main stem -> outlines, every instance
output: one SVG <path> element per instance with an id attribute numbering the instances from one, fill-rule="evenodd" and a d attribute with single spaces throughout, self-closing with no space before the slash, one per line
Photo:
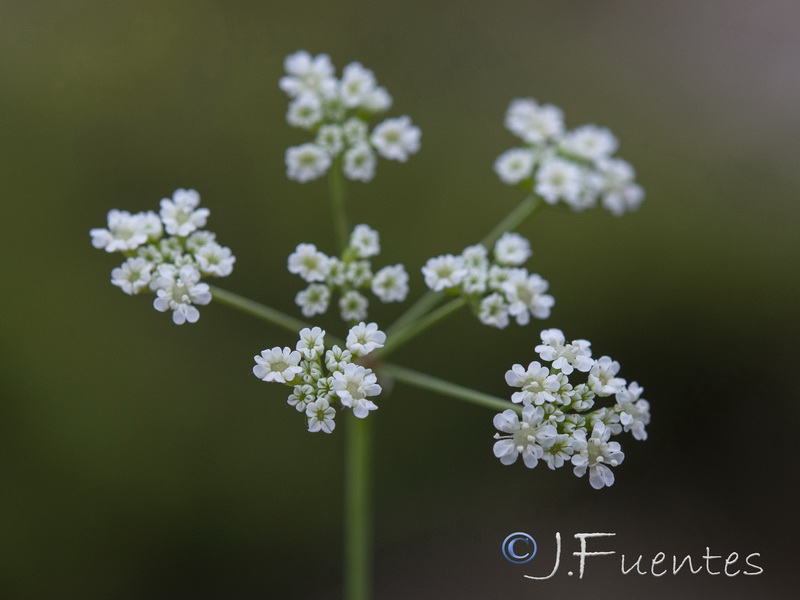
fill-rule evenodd
<path id="1" fill-rule="evenodd" d="M 372 535 L 370 442 L 372 435 L 372 419 L 353 418 L 344 432 L 346 436 L 344 498 L 344 600 L 367 600 L 371 597 L 372 563 Z M 348 244 L 349 228 L 346 215 L 344 186 L 341 165 L 336 162 L 332 165 L 329 177 L 332 214 L 338 249 L 341 254 Z"/>

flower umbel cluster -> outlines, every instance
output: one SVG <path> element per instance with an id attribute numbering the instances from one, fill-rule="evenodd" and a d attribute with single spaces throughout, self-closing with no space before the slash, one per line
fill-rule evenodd
<path id="1" fill-rule="evenodd" d="M 508 326 L 512 317 L 521 325 L 527 325 L 532 317 L 543 319 L 548 317 L 555 302 L 553 297 L 547 293 L 549 283 L 539 275 L 531 273 L 522 266 L 533 254 L 528 240 L 516 233 L 505 233 L 495 244 L 491 258 L 487 248 L 481 244 L 469 246 L 458 256 L 448 254 L 429 259 L 422 269 L 426 284 L 432 291 L 444 291 L 453 295 L 460 295 L 468 299 L 474 312 L 482 323 L 502 329 Z"/>
<path id="2" fill-rule="evenodd" d="M 177 189 L 171 199 L 162 199 L 159 214 L 149 211 L 132 214 L 126 211 L 109 210 L 107 228 L 95 228 L 90 231 L 93 247 L 111 252 L 121 252 L 128 259 L 111 272 L 111 282 L 130 296 L 148 290 L 155 293 L 154 307 L 161 312 L 172 310 L 174 324 L 195 323 L 200 318 L 196 305 L 207 305 L 211 299 L 210 286 L 200 281 L 204 277 L 223 277 L 231 274 L 236 259 L 229 248 L 219 245 L 215 240 L 215 234 L 202 229 L 210 213 L 208 208 L 199 208 L 200 196 L 195 190 Z"/>
<path id="3" fill-rule="evenodd" d="M 280 79 L 280 86 L 291 99 L 286 117 L 289 124 L 312 132 L 315 136 L 314 141 L 286 149 L 287 177 L 299 182 L 306 182 L 324 176 L 331 167 L 341 169 L 348 179 L 368 182 L 374 177 L 378 154 L 387 159 L 404 162 L 420 148 L 420 131 L 407 116 L 383 120 L 370 131 L 369 122 L 372 117 L 389 109 L 393 100 L 385 88 L 378 86 L 373 72 L 356 62 L 348 64 L 343 70 L 341 78 L 336 78 L 334 67 L 326 53 L 312 57 L 307 51 L 300 51 L 286 57 L 284 64 L 287 75 Z"/>
<path id="4" fill-rule="evenodd" d="M 380 254 L 380 238 L 377 231 L 364 224 L 359 224 L 352 230 L 348 245 L 341 257 L 331 257 L 318 250 L 314 244 L 300 243 L 288 259 L 288 270 L 311 284 L 296 295 L 295 301 L 304 316 L 308 317 L 325 313 L 328 309 L 333 292 L 339 292 L 339 308 L 342 320 L 350 322 L 366 319 L 369 302 L 363 292 L 369 290 L 384 303 L 404 301 L 408 293 L 408 275 L 403 264 L 383 267 L 373 274 L 370 258 Z"/>
<path id="5" fill-rule="evenodd" d="M 625 460 L 620 444 L 610 438 L 624 431 L 630 432 L 637 441 L 648 438 L 644 427 L 650 423 L 649 403 L 641 397 L 643 389 L 635 382 L 628 383 L 618 376 L 619 364 L 608 356 L 592 359 L 590 342 L 579 339 L 567 343 L 562 330 L 548 329 L 541 332 L 542 343 L 535 348 L 542 362 L 533 361 L 526 367 L 517 363 L 504 375 L 508 385 L 519 390 L 512 394 L 512 402 L 523 405 L 521 415 L 510 409 L 494 416 L 494 427 L 504 434 L 495 434 L 494 454 L 505 465 L 513 464 L 521 454 L 527 468 L 535 468 L 540 460 L 545 461 L 550 469 L 556 469 L 571 461 L 574 474 L 581 478 L 588 470 L 590 484 L 596 489 L 612 485 L 615 479 L 612 469 Z"/>
<path id="6" fill-rule="evenodd" d="M 288 347 L 267 349 L 254 357 L 253 374 L 263 381 L 281 383 L 293 388 L 287 402 L 299 412 L 305 412 L 309 431 L 331 433 L 335 427 L 336 405 L 352 409 L 354 416 L 362 419 L 379 407 L 370 399 L 380 394 L 381 388 L 373 371 L 355 362 L 384 345 L 386 337 L 374 322 L 366 325 L 363 321 L 349 330 L 344 349 L 336 345 L 326 350 L 325 331 L 318 327 L 301 329 L 295 351 Z"/>
<path id="7" fill-rule="evenodd" d="M 596 206 L 598 202 L 609 211 L 618 216 L 637 208 L 644 199 L 644 191 L 635 181 L 635 171 L 629 163 L 613 156 L 619 146 L 616 137 L 607 129 L 592 125 L 584 125 L 570 131 L 565 130 L 562 110 L 552 105 L 541 105 L 531 98 L 513 100 L 506 113 L 505 126 L 525 142 L 526 147 L 510 149 L 496 159 L 494 169 L 504 183 L 520 186 L 539 195 L 549 204 L 564 203 L 574 210 L 579 211 Z"/>

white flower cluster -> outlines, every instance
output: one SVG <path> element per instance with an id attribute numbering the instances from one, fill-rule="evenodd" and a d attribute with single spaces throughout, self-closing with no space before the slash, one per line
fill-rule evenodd
<path id="1" fill-rule="evenodd" d="M 204 276 L 223 277 L 231 274 L 235 260 L 231 250 L 218 244 L 213 233 L 202 229 L 210 213 L 207 208 L 198 208 L 201 196 L 194 190 L 177 189 L 171 199 L 162 199 L 159 215 L 151 211 L 132 214 L 126 211 L 112 210 L 108 213 L 108 228 L 95 228 L 90 231 L 93 247 L 111 252 L 121 252 L 128 258 L 122 265 L 112 270 L 111 282 L 127 294 L 134 295 L 148 289 L 156 294 L 154 306 L 161 313 L 171 309 L 174 324 L 195 323 L 200 318 L 196 305 L 207 305 L 211 299 L 209 285 L 199 282 Z"/>
<path id="2" fill-rule="evenodd" d="M 368 182 L 374 177 L 377 160 L 376 152 L 387 159 L 404 162 L 420 148 L 421 130 L 413 125 L 408 116 L 386 119 L 370 131 L 368 121 L 374 115 L 385 112 L 391 107 L 392 99 L 385 88 L 378 86 L 373 72 L 355 61 L 344 68 L 341 79 L 336 79 L 334 67 L 326 53 L 312 57 L 307 51 L 299 51 L 286 57 L 284 64 L 287 75 L 280 79 L 280 86 L 291 99 L 286 119 L 290 125 L 311 131 L 316 136 L 314 141 L 286 149 L 287 177 L 298 182 L 307 182 L 323 176 L 333 164 L 335 168 L 341 168 L 348 179 Z"/>
<path id="3" fill-rule="evenodd" d="M 576 212 L 596 206 L 599 201 L 602 206 L 617 216 L 637 208 L 644 199 L 644 191 L 635 181 L 634 168 L 624 160 L 612 157 L 618 146 L 618 141 L 609 130 L 593 125 L 585 125 L 570 131 L 565 130 L 562 110 L 552 105 L 541 105 L 531 98 L 512 100 L 505 117 L 505 126 L 526 143 L 526 147 L 510 149 L 496 159 L 494 169 L 504 183 L 521 186 L 535 192 L 551 205 L 562 201 Z"/>
<path id="4" fill-rule="evenodd" d="M 356 226 L 351 234 L 348 246 L 340 258 L 329 256 L 318 250 L 314 244 L 300 243 L 288 259 L 288 270 L 311 284 L 296 295 L 295 301 L 304 316 L 309 317 L 327 312 L 334 290 L 340 293 L 339 308 L 342 319 L 351 322 L 366 319 L 369 301 L 362 291 L 368 289 L 384 303 L 404 301 L 408 293 L 408 275 L 403 264 L 383 267 L 373 274 L 370 258 L 380 254 L 380 239 L 377 231 L 364 224 Z"/>
<path id="5" fill-rule="evenodd" d="M 612 469 L 623 461 L 624 455 L 618 442 L 610 441 L 611 436 L 630 431 L 637 441 L 648 438 L 644 427 L 650 423 L 649 403 L 641 397 L 643 389 L 635 382 L 628 384 L 618 376 L 619 364 L 606 355 L 596 360 L 591 355 L 590 342 L 578 339 L 567 344 L 563 332 L 557 329 L 548 329 L 541 332 L 542 343 L 535 348 L 542 362 L 534 361 L 526 367 L 517 363 L 504 375 L 508 386 L 520 389 L 512 394 L 512 402 L 523 405 L 521 417 L 511 408 L 494 416 L 494 426 L 505 435 L 495 434 L 494 454 L 505 465 L 513 464 L 521 454 L 527 468 L 535 468 L 540 460 L 544 460 L 550 469 L 556 469 L 571 461 L 575 476 L 582 477 L 588 470 L 590 484 L 596 489 L 612 485 L 615 478 Z M 585 374 L 585 381 L 575 381 L 576 372 Z M 612 397 L 612 401 L 599 406 L 601 400 Z"/>
<path id="6" fill-rule="evenodd" d="M 488 250 L 483 244 L 470 245 L 458 256 L 448 254 L 429 259 L 422 269 L 426 285 L 433 291 L 443 291 L 468 298 L 481 323 L 499 328 L 508 327 L 512 316 L 519 325 L 528 325 L 532 316 L 539 319 L 547 318 L 555 302 L 552 296 L 546 293 L 549 283 L 539 275 L 530 273 L 522 266 L 532 254 L 529 241 L 518 234 L 507 232 L 501 236 L 495 244 L 491 259 Z"/>
<path id="7" fill-rule="evenodd" d="M 349 330 L 344 350 L 337 345 L 327 350 L 325 344 L 325 331 L 318 327 L 301 329 L 295 351 L 288 347 L 267 349 L 254 357 L 256 365 L 252 368 L 255 376 L 264 381 L 281 383 L 293 387 L 287 402 L 298 411 L 306 414 L 309 431 L 330 433 L 335 429 L 336 403 L 351 409 L 357 418 L 365 418 L 370 412 L 378 408 L 370 398 L 380 395 L 381 388 L 373 371 L 354 362 L 384 345 L 386 337 L 374 322 L 366 325 L 363 321 Z"/>

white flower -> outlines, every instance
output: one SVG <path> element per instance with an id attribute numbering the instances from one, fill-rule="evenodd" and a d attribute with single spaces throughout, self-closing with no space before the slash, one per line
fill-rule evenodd
<path id="1" fill-rule="evenodd" d="M 371 283 L 371 291 L 383 302 L 399 302 L 405 300 L 409 291 L 409 287 L 408 283 L 409 277 L 402 263 L 397 265 L 384 267 L 377 272 L 374 276 Z"/>
<path id="2" fill-rule="evenodd" d="M 140 213 L 133 215 L 126 211 L 111 209 L 107 216 L 108 228 L 95 228 L 90 231 L 93 247 L 109 252 L 133 250 L 148 241 L 149 235 L 148 225 L 152 219 L 145 215 L 149 214 L 155 217 L 154 213 Z"/>
<path id="3" fill-rule="evenodd" d="M 421 130 L 412 124 L 408 115 L 397 118 L 387 119 L 375 127 L 371 136 L 371 143 L 384 158 L 405 162 L 410 154 L 414 154 L 420 149 Z"/>
<path id="4" fill-rule="evenodd" d="M 351 290 L 342 295 L 339 301 L 339 306 L 341 317 L 344 321 L 359 321 L 367 317 L 368 299 L 355 290 Z"/>
<path id="5" fill-rule="evenodd" d="M 307 143 L 299 146 L 287 148 L 285 157 L 288 178 L 302 183 L 317 179 L 326 173 L 331 164 L 331 159 L 329 154 L 322 148 L 312 143 Z"/>
<path id="6" fill-rule="evenodd" d="M 325 280 L 327 284 L 333 287 L 345 285 L 346 277 L 347 265 L 337 257 L 329 257 L 328 264 L 328 274 Z"/>
<path id="7" fill-rule="evenodd" d="M 640 398 L 644 389 L 635 382 L 631 382 L 626 388 L 616 394 L 616 402 L 615 410 L 619 412 L 619 419 L 626 432 L 630 431 L 635 439 L 640 440 L 646 440 L 648 435 L 644 427 L 650 423 L 650 406 L 648 401 Z"/>
<path id="8" fill-rule="evenodd" d="M 575 164 L 560 158 L 551 158 L 544 160 L 536 174 L 536 181 L 535 190 L 548 204 L 555 204 L 559 199 L 569 203 L 577 202 L 582 190 L 582 173 L 580 168 Z"/>
<path id="9" fill-rule="evenodd" d="M 306 384 L 294 386 L 292 394 L 288 397 L 287 402 L 289 405 L 294 407 L 299 412 L 305 411 L 307 405 L 316 399 L 316 390 L 312 385 Z"/>
<path id="10" fill-rule="evenodd" d="M 355 108 L 365 103 L 367 99 L 374 90 L 376 86 L 376 81 L 372 71 L 363 67 L 360 63 L 354 62 L 344 67 L 339 86 L 339 96 L 344 106 L 351 108 Z"/>
<path id="11" fill-rule="evenodd" d="M 529 405 L 523 408 L 521 420 L 515 411 L 509 409 L 496 415 L 493 420 L 495 428 L 509 435 L 505 436 L 495 435 L 496 442 L 493 448 L 494 455 L 505 465 L 513 464 L 521 454 L 526 467 L 533 468 L 537 466 L 538 460 L 542 457 L 544 449 L 550 446 L 556 438 L 557 432 L 554 426 L 543 423 L 544 413 L 542 408 Z"/>
<path id="12" fill-rule="evenodd" d="M 340 348 L 338 345 L 334 345 L 331 349 L 326 352 L 325 357 L 325 363 L 328 370 L 332 372 L 335 371 L 342 371 L 346 365 L 352 363 L 353 357 L 349 350 Z"/>
<path id="13" fill-rule="evenodd" d="M 118 267 L 112 270 L 111 274 L 112 278 L 111 280 L 112 284 L 119 287 L 127 294 L 132 295 L 138 293 L 147 287 L 151 280 L 152 263 L 141 257 L 127 259 L 120 267 Z"/>
<path id="14" fill-rule="evenodd" d="M 571 438 L 567 433 L 556 435 L 550 447 L 544 451 L 542 459 L 546 461 L 548 466 L 552 470 L 562 467 L 570 458 L 574 452 L 571 443 Z"/>
<path id="15" fill-rule="evenodd" d="M 380 254 L 380 238 L 378 232 L 365 224 L 360 224 L 355 226 L 350 236 L 349 245 L 355 252 L 356 257 L 361 258 L 366 258 Z"/>
<path id="16" fill-rule="evenodd" d="M 215 241 L 216 235 L 212 232 L 204 230 L 200 230 L 193 233 L 187 237 L 185 244 L 187 250 L 195 254 L 202 247 Z"/>
<path id="17" fill-rule="evenodd" d="M 301 353 L 303 357 L 311 361 L 316 360 L 323 354 L 325 347 L 324 341 L 325 331 L 318 327 L 304 328 L 299 332 L 299 340 L 296 346 L 297 351 Z"/>
<path id="18" fill-rule="evenodd" d="M 604 397 L 621 392 L 626 383 L 624 379 L 616 377 L 620 367 L 619 363 L 606 355 L 597 360 L 595 364 L 589 372 L 588 383 L 592 390 L 599 396 Z"/>
<path id="19" fill-rule="evenodd" d="M 352 117 L 345 122 L 342 127 L 342 132 L 347 143 L 354 146 L 358 144 L 367 142 L 368 130 L 368 126 L 366 122 L 356 117 Z"/>
<path id="20" fill-rule="evenodd" d="M 585 411 L 590 409 L 594 404 L 595 393 L 590 388 L 587 384 L 583 383 L 575 386 L 569 394 L 569 407 L 574 410 L 579 411 Z"/>
<path id="21" fill-rule="evenodd" d="M 192 189 L 177 189 L 173 194 L 172 199 L 162 199 L 160 203 L 160 216 L 167 234 L 185 237 L 204 226 L 210 213 L 209 209 L 198 207 L 200 199 L 198 192 Z"/>
<path id="22" fill-rule="evenodd" d="M 377 378 L 372 371 L 354 363 L 347 363 L 342 370 L 333 372 L 333 388 L 340 399 L 342 405 L 353 409 L 353 414 L 359 418 L 365 418 L 369 412 L 378 408 L 368 397 L 379 395 L 382 389 L 377 383 Z"/>
<path id="23" fill-rule="evenodd" d="M 587 441 L 585 430 L 579 429 L 574 431 L 571 445 L 574 452 L 571 460 L 574 467 L 573 471 L 576 476 L 583 477 L 588 467 L 590 483 L 594 489 L 600 489 L 605 486 L 611 486 L 614 482 L 615 478 L 613 473 L 609 467 L 615 467 L 624 461 L 624 455 L 618 442 L 608 442 L 611 433 L 602 422 L 598 422 L 594 426 L 591 436 Z"/>
<path id="24" fill-rule="evenodd" d="M 307 282 L 324 281 L 328 274 L 329 257 L 317 249 L 314 244 L 302 243 L 297 246 L 295 250 L 288 258 L 288 271 L 299 276 Z"/>
<path id="25" fill-rule="evenodd" d="M 488 270 L 487 284 L 488 288 L 495 291 L 502 291 L 504 285 L 508 280 L 511 269 L 497 265 L 492 265 Z"/>
<path id="26" fill-rule="evenodd" d="M 374 178 L 377 159 L 369 144 L 365 142 L 355 144 L 344 153 L 343 172 L 348 179 L 369 182 Z"/>
<path id="27" fill-rule="evenodd" d="M 335 424 L 334 420 L 336 411 L 330 405 L 327 399 L 319 398 L 306 406 L 306 414 L 308 418 L 308 432 L 315 432 L 322 431 L 329 434 L 335 429 Z"/>
<path id="28" fill-rule="evenodd" d="M 553 368 L 559 370 L 568 375 L 575 369 L 581 372 L 588 373 L 596 363 L 591 357 L 590 342 L 582 339 L 573 340 L 570 344 L 566 344 L 563 332 L 555 328 L 541 331 L 542 344 L 536 346 L 535 350 L 543 360 L 553 363 Z"/>
<path id="29" fill-rule="evenodd" d="M 464 259 L 460 256 L 455 256 L 449 254 L 429 259 L 423 267 L 422 272 L 424 276 L 426 285 L 433 291 L 440 291 L 458 286 L 467 274 L 467 270 L 464 264 Z"/>
<path id="30" fill-rule="evenodd" d="M 372 278 L 371 263 L 366 260 L 361 260 L 357 261 L 353 261 L 347 264 L 345 270 L 345 282 L 352 284 L 353 287 L 360 288 L 367 284 Z"/>
<path id="31" fill-rule="evenodd" d="M 334 77 L 334 68 L 327 54 L 321 54 L 313 57 L 306 51 L 299 51 L 286 57 L 284 67 L 288 75 L 281 78 L 279 84 L 281 89 L 291 97 L 307 92 L 320 94 L 326 97 L 332 95 L 336 86 L 336 81 Z"/>
<path id="32" fill-rule="evenodd" d="M 506 232 L 496 242 L 494 248 L 494 253 L 495 259 L 499 264 L 509 266 L 519 266 L 526 262 L 530 257 L 532 253 L 529 241 L 519 234 L 511 232 Z"/>
<path id="33" fill-rule="evenodd" d="M 534 99 L 514 99 L 508 108 L 505 119 L 505 125 L 513 133 L 529 143 L 537 144 L 562 134 L 564 128 L 562 111 L 557 107 L 550 105 L 539 106 Z"/>
<path id="34" fill-rule="evenodd" d="M 470 270 L 487 270 L 489 265 L 488 256 L 488 249 L 482 244 L 475 244 L 464 249 L 461 254 L 465 267 Z"/>
<path id="35" fill-rule="evenodd" d="M 157 296 L 154 302 L 154 307 L 162 313 L 171 308 L 174 323 L 180 325 L 187 321 L 194 324 L 199 318 L 199 312 L 193 304 L 206 305 L 211 301 L 211 293 L 207 284 L 199 282 L 201 275 L 195 266 L 189 264 L 181 266 L 179 270 L 173 265 L 163 264 L 159 266 L 158 276 L 155 280 L 155 289 Z"/>
<path id="36" fill-rule="evenodd" d="M 501 180 L 505 183 L 511 185 L 515 185 L 520 182 L 531 177 L 535 160 L 535 154 L 529 150 L 517 148 L 508 150 L 502 154 L 495 160 L 494 169 Z"/>
<path id="37" fill-rule="evenodd" d="M 290 102 L 286 117 L 288 123 L 292 126 L 307 129 L 311 129 L 321 121 L 323 116 L 322 109 L 322 105 L 318 96 L 314 94 L 306 92 L 298 96 Z"/>
<path id="38" fill-rule="evenodd" d="M 635 174 L 633 167 L 625 161 L 620 159 L 608 159 L 597 162 L 601 184 L 600 183 L 601 204 L 616 216 L 620 216 L 628 211 L 637 209 L 644 199 L 644 190 L 634 182 Z"/>
<path id="39" fill-rule="evenodd" d="M 587 428 L 591 429 L 600 421 L 607 429 L 611 435 L 617 435 L 621 433 L 623 429 L 620 421 L 619 414 L 613 409 L 606 407 L 602 407 L 586 415 L 587 419 Z"/>
<path id="40" fill-rule="evenodd" d="M 549 317 L 551 309 L 555 302 L 552 296 L 544 293 L 548 288 L 549 283 L 537 274 L 530 274 L 524 269 L 509 269 L 507 281 L 503 284 L 502 289 L 509 304 L 508 313 L 515 317 L 518 325 L 527 325 L 529 321 L 529 315 L 542 319 Z"/>
<path id="41" fill-rule="evenodd" d="M 503 296 L 495 292 L 484 298 L 479 305 L 478 317 L 482 324 L 493 326 L 500 329 L 507 327 L 509 323 L 509 318 L 508 307 Z"/>
<path id="42" fill-rule="evenodd" d="M 254 357 L 256 364 L 253 368 L 254 375 L 260 379 L 267 382 L 290 383 L 301 373 L 302 367 L 300 366 L 301 356 L 300 352 L 291 350 L 289 347 L 273 347 L 275 348 L 262 350 L 261 354 Z"/>
<path id="43" fill-rule="evenodd" d="M 230 248 L 221 246 L 215 242 L 209 242 L 198 249 L 194 255 L 201 272 L 206 275 L 213 275 L 219 277 L 223 277 L 231 275 L 236 258 L 232 254 Z"/>
<path id="44" fill-rule="evenodd" d="M 305 384 L 316 385 L 316 383 L 323 375 L 322 369 L 320 363 L 316 360 L 301 360 L 300 364 L 301 370 L 300 377 Z"/>
<path id="45" fill-rule="evenodd" d="M 488 270 L 474 269 L 470 269 L 462 282 L 462 290 L 464 294 L 471 295 L 482 295 L 486 290 L 487 286 Z"/>
<path id="46" fill-rule="evenodd" d="M 390 108 L 392 104 L 392 97 L 384 87 L 377 87 L 368 94 L 366 94 L 361 104 L 362 108 L 370 112 L 375 113 L 384 112 Z"/>
<path id="47" fill-rule="evenodd" d="M 301 309 L 303 316 L 310 317 L 319 314 L 323 314 L 327 311 L 330 299 L 330 290 L 326 285 L 320 284 L 311 284 L 306 289 L 299 292 L 295 298 L 295 302 Z"/>
<path id="48" fill-rule="evenodd" d="M 332 156 L 336 156 L 344 149 L 344 138 L 342 129 L 339 125 L 331 124 L 320 126 L 315 143 L 320 147 L 324 149 Z"/>
<path id="49" fill-rule="evenodd" d="M 511 369 L 505 373 L 505 380 L 510 387 L 522 388 L 520 392 L 515 392 L 512 396 L 512 401 L 516 403 L 541 405 L 546 402 L 553 402 L 557 399 L 554 394 L 559 388 L 559 383 L 556 377 L 550 374 L 549 369 L 535 361 L 530 363 L 526 370 L 521 364 L 514 364 Z"/>
<path id="50" fill-rule="evenodd" d="M 615 152 L 618 146 L 618 142 L 614 135 L 607 129 L 591 125 L 585 125 L 565 134 L 561 141 L 561 147 L 567 153 L 592 162 L 596 162 L 602 159 L 607 158 Z"/>
<path id="51" fill-rule="evenodd" d="M 350 329 L 346 340 L 347 348 L 353 356 L 358 357 L 367 355 L 376 349 L 383 347 L 386 339 L 385 333 L 378 329 L 378 325 L 375 322 L 367 324 L 362 321 Z"/>

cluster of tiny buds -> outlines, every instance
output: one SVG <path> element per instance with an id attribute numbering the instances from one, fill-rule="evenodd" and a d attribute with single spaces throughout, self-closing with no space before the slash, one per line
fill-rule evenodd
<path id="1" fill-rule="evenodd" d="M 309 317 L 325 313 L 328 309 L 333 292 L 339 291 L 339 308 L 342 319 L 347 323 L 367 319 L 369 301 L 362 291 L 369 290 L 384 303 L 404 301 L 409 291 L 407 272 L 402 264 L 384 267 L 373 274 L 370 258 L 380 254 L 380 237 L 377 231 L 364 224 L 355 227 L 350 236 L 348 245 L 341 257 L 331 257 L 318 250 L 314 244 L 300 243 L 288 259 L 288 269 L 290 273 L 297 274 L 311 285 L 296 295 L 295 301 L 304 316 Z"/>
<path id="2" fill-rule="evenodd" d="M 290 125 L 308 130 L 315 134 L 315 141 L 286 149 L 287 177 L 298 182 L 306 182 L 323 177 L 335 162 L 348 179 L 368 182 L 374 178 L 378 154 L 387 159 L 403 162 L 419 150 L 421 133 L 408 116 L 386 119 L 369 131 L 369 120 L 376 114 L 386 112 L 391 106 L 393 100 L 385 88 L 378 86 L 373 72 L 355 61 L 344 68 L 341 79 L 336 79 L 334 67 L 326 53 L 312 57 L 307 51 L 300 51 L 286 57 L 284 64 L 287 75 L 280 79 L 280 87 L 291 99 L 286 119 Z"/>
<path id="3" fill-rule="evenodd" d="M 370 399 L 380 394 L 381 388 L 373 371 L 357 363 L 357 360 L 384 346 L 386 336 L 375 323 L 366 323 L 362 321 L 349 330 L 344 349 L 336 345 L 326 350 L 325 331 L 318 327 L 301 329 L 295 351 L 288 347 L 267 349 L 254 357 L 253 374 L 263 381 L 281 383 L 293 388 L 287 402 L 299 412 L 305 413 L 309 431 L 330 433 L 335 429 L 336 406 L 350 408 L 356 418 L 364 418 L 378 406 Z"/>
<path id="4" fill-rule="evenodd" d="M 609 130 L 593 125 L 585 125 L 570 131 L 565 130 L 562 110 L 552 105 L 540 105 L 533 99 L 513 99 L 505 116 L 505 126 L 526 143 L 526 147 L 510 149 L 496 159 L 494 169 L 504 183 L 521 186 L 526 190 L 535 192 L 551 205 L 562 201 L 576 212 L 596 206 L 598 202 L 616 216 L 639 207 L 644 197 L 643 189 L 635 182 L 634 168 L 624 160 L 612 157 L 618 146 L 618 141 Z"/>
<path id="5" fill-rule="evenodd" d="M 429 259 L 422 269 L 426 285 L 433 291 L 444 291 L 450 294 L 464 296 L 469 300 L 474 312 L 482 323 L 497 328 L 506 328 L 513 317 L 519 325 L 528 325 L 532 316 L 539 319 L 547 319 L 555 302 L 553 297 L 546 293 L 549 283 L 539 275 L 531 273 L 521 266 L 530 258 L 532 252 L 529 241 L 518 234 L 506 232 L 495 243 L 491 259 L 488 250 L 483 244 L 470 245 L 458 256 L 448 254 Z"/>
<path id="6" fill-rule="evenodd" d="M 520 455 L 528 468 L 535 468 L 540 460 L 544 460 L 550 469 L 556 469 L 571 461 L 574 474 L 581 478 L 588 470 L 590 484 L 596 489 L 612 485 L 615 479 L 612 469 L 625 460 L 620 444 L 609 439 L 623 431 L 630 432 L 637 441 L 648 438 L 644 427 L 650 423 L 650 404 L 640 396 L 644 390 L 635 382 L 628 383 L 618 376 L 619 364 L 606 355 L 594 360 L 591 355 L 590 341 L 580 339 L 567 343 L 562 330 L 548 329 L 541 332 L 542 343 L 534 348 L 542 362 L 534 361 L 526 367 L 516 363 L 505 375 L 507 385 L 520 389 L 512 395 L 512 402 L 523 405 L 521 416 L 511 408 L 494 416 L 494 427 L 505 435 L 495 434 L 494 454 L 505 465 L 513 464 Z M 576 381 L 577 372 L 584 375 L 581 382 Z M 604 399 L 612 397 L 604 406 L 598 406 Z"/>
<path id="7" fill-rule="evenodd" d="M 130 296 L 148 290 L 155 293 L 154 307 L 161 313 L 171 309 L 174 324 L 195 323 L 200 318 L 196 305 L 207 305 L 211 299 L 210 286 L 200 281 L 204 277 L 223 277 L 231 274 L 236 259 L 229 248 L 219 245 L 215 240 L 215 234 L 203 229 L 210 212 L 207 208 L 199 208 L 200 196 L 195 190 L 177 189 L 171 199 L 161 199 L 159 214 L 150 211 L 133 214 L 126 211 L 112 210 L 108 213 L 107 228 L 95 228 L 90 231 L 93 247 L 111 252 L 122 252 L 128 259 L 111 272 L 111 282 Z"/>

